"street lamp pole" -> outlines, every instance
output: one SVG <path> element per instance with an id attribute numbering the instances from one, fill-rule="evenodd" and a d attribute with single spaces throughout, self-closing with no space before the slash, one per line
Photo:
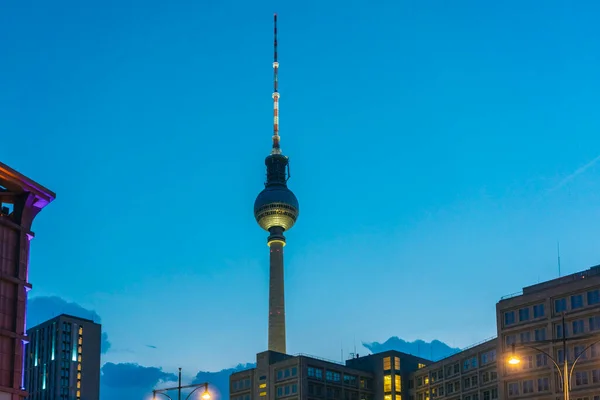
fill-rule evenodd
<path id="1" fill-rule="evenodd" d="M 563 379 L 563 384 L 564 400 L 570 400 L 570 393 L 569 389 L 570 379 L 570 375 L 568 370 L 567 343 L 566 335 L 565 312 L 562 315 L 562 333 L 563 355 L 564 366 Z"/>
<path id="2" fill-rule="evenodd" d="M 194 388 L 188 395 L 185 400 L 190 399 L 192 394 L 197 390 L 204 387 L 204 392 L 201 396 L 201 400 L 211 400 L 211 396 L 208 389 L 208 382 L 198 384 L 194 384 L 182 386 L 182 375 L 181 368 L 179 368 L 178 375 L 178 386 L 169 388 L 155 389 L 152 391 L 153 395 L 153 400 L 156 400 L 157 395 L 161 395 L 171 400 L 174 400 L 169 396 L 165 392 L 172 390 L 178 390 L 178 400 L 181 400 L 181 395 L 182 389 Z"/>

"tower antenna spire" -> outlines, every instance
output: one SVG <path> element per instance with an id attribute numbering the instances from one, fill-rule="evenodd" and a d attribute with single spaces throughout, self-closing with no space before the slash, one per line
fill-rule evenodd
<path id="1" fill-rule="evenodd" d="M 274 77 L 274 91 L 272 95 L 273 101 L 274 112 L 273 129 L 273 134 L 272 141 L 273 141 L 271 154 L 281 154 L 280 144 L 279 127 L 279 99 L 280 95 L 278 91 L 278 69 L 279 65 L 278 61 L 277 42 L 277 15 L 275 12 L 274 17 L 274 59 L 273 63 Z"/>

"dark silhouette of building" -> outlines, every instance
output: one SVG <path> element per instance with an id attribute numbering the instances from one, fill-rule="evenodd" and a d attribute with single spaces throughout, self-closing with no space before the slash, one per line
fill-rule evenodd
<path id="1" fill-rule="evenodd" d="M 27 331 L 30 341 L 26 348 L 25 382 L 29 400 L 98 400 L 100 388 L 101 346 L 101 325 L 90 320 L 64 314 L 31 328 Z"/>
<path id="2" fill-rule="evenodd" d="M 299 206 L 297 198 L 287 186 L 287 181 L 289 177 L 289 159 L 282 154 L 280 147 L 279 126 L 278 122 L 279 98 L 277 74 L 279 65 L 277 59 L 277 16 L 274 15 L 274 90 L 273 94 L 274 106 L 274 133 L 272 137 L 272 147 L 271 154 L 264 160 L 267 168 L 267 178 L 264 190 L 258 195 L 254 205 L 255 218 L 261 227 L 269 232 L 268 243 L 270 251 L 269 313 L 268 332 L 268 349 L 281 353 L 286 353 L 286 336 L 285 313 L 283 257 L 283 249 L 286 243 L 284 232 L 290 229 L 295 223 L 299 214 Z"/>
<path id="3" fill-rule="evenodd" d="M 24 365 L 24 346 L 27 341 L 25 324 L 27 293 L 32 287 L 28 280 L 28 274 L 30 242 L 34 235 L 31 229 L 33 221 L 38 213 L 56 197 L 54 193 L 4 164 L 0 162 L 0 400 L 19 400 L 25 398 L 23 369 Z"/>

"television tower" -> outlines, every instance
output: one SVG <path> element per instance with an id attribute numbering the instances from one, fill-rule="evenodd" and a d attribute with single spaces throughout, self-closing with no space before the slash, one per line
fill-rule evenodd
<path id="1" fill-rule="evenodd" d="M 268 350 L 286 354 L 285 304 L 284 289 L 283 250 L 286 243 L 284 232 L 290 229 L 295 223 L 299 214 L 299 206 L 297 198 L 287 186 L 287 181 L 290 177 L 288 157 L 283 155 L 280 147 L 279 124 L 279 107 L 278 76 L 277 37 L 277 15 L 274 14 L 274 91 L 272 96 L 274 109 L 272 147 L 271 154 L 264 159 L 267 170 L 267 178 L 264 189 L 257 197 L 254 204 L 254 215 L 259 225 L 269 233 L 267 243 L 270 249 L 269 307 L 268 338 Z"/>

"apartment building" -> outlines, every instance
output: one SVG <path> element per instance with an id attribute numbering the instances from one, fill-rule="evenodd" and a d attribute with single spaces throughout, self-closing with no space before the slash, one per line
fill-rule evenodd
<path id="1" fill-rule="evenodd" d="M 570 381 L 571 400 L 600 400 L 600 265 L 584 271 L 527 287 L 517 294 L 506 296 L 497 303 L 498 352 L 504 355 L 498 359 L 498 370 L 500 377 L 499 393 L 502 399 L 554 400 L 563 398 L 562 379 L 555 362 L 562 368 L 565 356 L 570 366 L 576 361 Z M 506 359 L 514 354 L 522 362 L 512 365 Z M 562 338 L 566 339 L 566 355 L 563 349 Z"/>
<path id="2" fill-rule="evenodd" d="M 410 373 L 419 367 L 423 367 L 430 361 L 396 351 L 391 351 L 363 357 L 354 357 L 343 364 L 304 355 L 293 356 L 267 351 L 257 355 L 257 367 L 230 375 L 230 399 L 235 400 L 268 400 L 277 399 L 296 400 L 300 399 L 317 400 L 325 399 L 342 400 L 372 400 L 376 399 L 393 400 L 408 399 L 407 391 Z"/>
<path id="3" fill-rule="evenodd" d="M 411 374 L 409 400 L 430 400 L 437 399 L 460 400 L 492 400 L 499 399 L 497 363 L 497 340 L 494 338 L 473 346 L 444 359 L 421 368 Z"/>
<path id="4" fill-rule="evenodd" d="M 29 329 L 27 333 L 30 339 L 26 349 L 25 385 L 29 395 L 26 399 L 33 400 L 99 400 L 100 382 L 101 326 L 93 321 L 64 314 Z"/>

